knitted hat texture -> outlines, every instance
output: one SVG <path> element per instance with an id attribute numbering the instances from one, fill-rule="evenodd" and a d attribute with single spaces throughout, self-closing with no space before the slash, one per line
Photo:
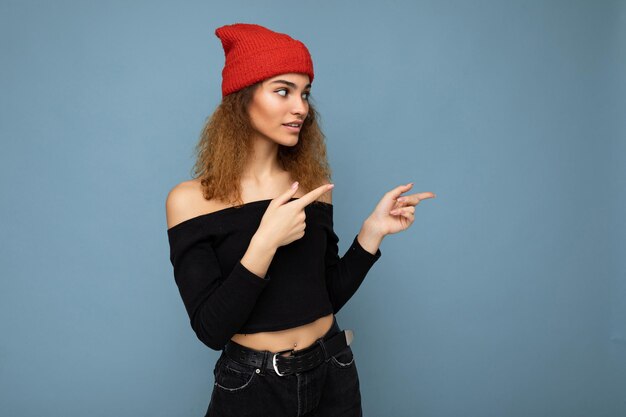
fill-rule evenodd
<path id="1" fill-rule="evenodd" d="M 263 80 L 281 74 L 293 72 L 308 74 L 312 83 L 314 76 L 313 63 L 308 49 L 301 41 L 294 39 L 286 34 L 275 32 L 257 24 L 236 23 L 220 27 L 215 30 L 215 35 L 221 40 L 225 55 L 225 63 L 222 73 L 222 97 Z"/>

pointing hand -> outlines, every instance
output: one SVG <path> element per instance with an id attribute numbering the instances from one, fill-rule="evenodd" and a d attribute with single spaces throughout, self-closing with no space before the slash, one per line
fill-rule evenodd
<path id="1" fill-rule="evenodd" d="M 298 188 L 297 182 L 291 188 L 271 201 L 262 218 L 257 233 L 261 233 L 265 238 L 267 243 L 276 248 L 286 245 L 304 236 L 306 225 L 305 221 L 306 215 L 304 210 L 306 206 L 315 201 L 323 194 L 331 189 L 335 185 L 329 184 L 323 185 L 313 190 L 301 197 L 293 201 L 290 200 L 296 192 Z"/>
<path id="2" fill-rule="evenodd" d="M 402 196 L 401 194 L 411 189 L 414 184 L 410 184 L 398 186 L 385 194 L 367 220 L 368 224 L 382 236 L 389 234 L 394 234 L 404 230 L 411 226 L 414 220 L 415 206 L 424 200 L 437 197 L 433 192 L 425 192 Z"/>

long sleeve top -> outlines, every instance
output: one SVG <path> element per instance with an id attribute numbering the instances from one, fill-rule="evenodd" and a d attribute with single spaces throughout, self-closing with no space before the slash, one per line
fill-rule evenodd
<path id="1" fill-rule="evenodd" d="M 356 235 L 348 251 L 340 258 L 338 252 L 339 239 L 333 229 L 333 204 L 317 201 L 305 206 L 306 228 L 303 237 L 277 249 L 265 277 L 259 277 L 240 263 L 271 199 L 255 201 L 197 216 L 184 221 L 167 230 L 174 276 L 181 297 L 189 317 L 191 326 L 199 340 L 213 350 L 221 350 L 234 334 L 282 330 L 309 323 L 322 316 L 338 312 L 358 289 L 371 267 L 381 255 L 380 249 L 374 254 L 369 253 L 359 243 Z"/>

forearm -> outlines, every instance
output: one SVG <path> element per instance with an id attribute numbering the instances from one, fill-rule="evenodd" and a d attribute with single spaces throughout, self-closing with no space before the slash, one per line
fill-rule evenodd
<path id="1" fill-rule="evenodd" d="M 209 347 L 215 350 L 221 350 L 228 341 L 247 320 L 258 298 L 268 283 L 268 279 L 263 279 L 247 269 L 244 265 L 238 262 L 230 274 L 223 283 L 210 292 L 208 297 L 197 304 L 189 305 L 191 325 L 198 338 Z M 188 296 L 183 299 L 188 302 L 193 299 Z"/>
<path id="2" fill-rule="evenodd" d="M 222 277 L 222 272 L 211 241 L 203 240 L 186 249 L 179 243 L 172 241 L 173 247 L 181 249 L 172 259 L 176 281 L 182 298 L 191 321 L 191 326 L 200 340 L 209 347 L 219 351 L 247 320 L 259 297 L 270 280 L 267 271 L 275 250 L 265 246 L 257 240 L 251 241 L 245 254 L 234 266 L 227 276 Z"/>
<path id="3" fill-rule="evenodd" d="M 338 257 L 338 237 L 332 230 L 330 235 L 327 247 L 326 262 L 326 281 L 327 289 L 334 313 L 338 312 L 357 290 L 363 281 L 369 270 L 381 255 L 379 247 L 381 239 L 377 234 L 366 227 L 362 235 L 358 234 L 354 236 L 352 243 L 342 258 Z M 368 251 L 361 243 L 361 236 L 366 245 L 373 250 L 373 253 Z"/>
<path id="4" fill-rule="evenodd" d="M 276 248 L 266 244 L 266 240 L 255 234 L 251 240 L 245 253 L 226 280 L 211 295 L 200 307 L 192 322 L 192 326 L 200 339 L 208 346 L 216 350 L 220 350 L 247 320 L 253 309 L 259 296 L 271 278 L 267 274 L 271 262 L 276 252 Z"/>

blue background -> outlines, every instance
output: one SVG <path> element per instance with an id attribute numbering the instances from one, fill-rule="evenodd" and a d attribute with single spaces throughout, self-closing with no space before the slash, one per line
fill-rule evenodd
<path id="1" fill-rule="evenodd" d="M 355 331 L 354 351 L 360 375 L 365 416 L 551 416 L 626 416 L 626 226 L 623 214 L 626 208 L 626 5 L 624 1 L 382 1 L 334 2 L 0 1 L 0 85 L 2 278 L 0 282 L 0 414 L 4 416 L 202 416 L 209 402 L 217 353 L 208 349 L 193 334 L 173 278 L 166 233 L 165 198 L 173 185 L 190 178 L 194 148 L 203 124 L 219 102 L 223 52 L 214 28 L 235 22 L 258 23 L 301 40 L 310 48 L 316 70 L 312 98 L 320 111 L 334 173 L 335 222 L 342 254 L 383 194 L 402 183 L 415 182 L 414 191 L 434 191 L 438 197 L 417 205 L 415 222 L 407 231 L 384 238 L 381 256 L 359 290 L 337 317 L 341 326 Z"/>

